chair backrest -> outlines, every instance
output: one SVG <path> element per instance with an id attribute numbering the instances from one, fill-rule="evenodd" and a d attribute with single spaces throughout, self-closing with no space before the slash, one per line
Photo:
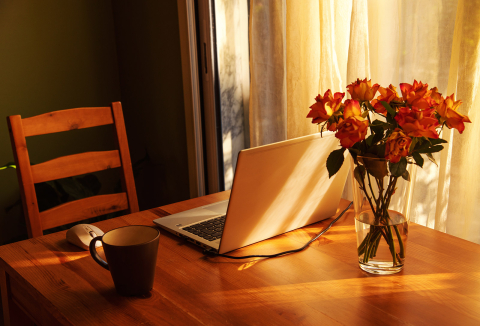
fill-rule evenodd
<path id="1" fill-rule="evenodd" d="M 17 173 L 29 238 L 43 235 L 43 230 L 118 211 L 125 210 L 130 213 L 139 211 L 132 169 L 121 103 L 115 102 L 109 107 L 78 108 L 51 112 L 32 117 L 22 119 L 20 115 L 10 116 L 7 119 L 14 156 L 17 167 Z M 118 150 L 92 152 L 88 152 L 61 157 L 31 166 L 26 141 L 26 137 L 100 126 L 114 124 L 117 146 Z M 121 168 L 122 185 L 124 192 L 120 193 L 94 196 L 65 203 L 47 210 L 39 212 L 34 184 L 69 177 L 85 174 L 117 167 Z"/>

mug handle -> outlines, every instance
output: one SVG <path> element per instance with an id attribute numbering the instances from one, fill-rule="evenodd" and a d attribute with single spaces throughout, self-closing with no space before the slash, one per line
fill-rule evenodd
<path id="1" fill-rule="evenodd" d="M 107 262 L 102 259 L 99 255 L 96 250 L 96 243 L 97 241 L 101 241 L 103 236 L 98 236 L 91 240 L 91 241 L 89 245 L 89 250 L 92 257 L 99 265 L 108 270 L 109 270 L 109 267 Z"/>

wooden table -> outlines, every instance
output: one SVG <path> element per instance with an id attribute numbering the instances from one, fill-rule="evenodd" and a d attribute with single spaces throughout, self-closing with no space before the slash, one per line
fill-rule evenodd
<path id="1" fill-rule="evenodd" d="M 302 252 L 274 259 L 233 261 L 222 258 L 205 258 L 197 247 L 164 232 L 161 237 L 154 287 L 150 295 L 143 297 L 121 297 L 116 294 L 110 274 L 94 262 L 89 253 L 78 249 L 65 241 L 65 231 L 0 247 L 0 264 L 2 295 L 6 325 L 27 325 L 26 315 L 38 325 L 334 325 L 480 325 L 480 245 L 479 245 L 411 223 L 408 245 L 406 266 L 402 272 L 388 276 L 374 276 L 360 270 L 356 259 L 356 242 L 352 213 L 348 213 L 322 237 Z M 228 191 L 96 223 L 104 231 L 130 224 L 152 225 L 155 218 L 228 198 Z M 328 224 L 328 220 L 236 251 L 235 255 L 273 253 L 301 246 Z"/>

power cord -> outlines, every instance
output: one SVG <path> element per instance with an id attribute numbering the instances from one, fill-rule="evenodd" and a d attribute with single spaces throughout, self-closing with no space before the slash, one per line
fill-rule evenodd
<path id="1" fill-rule="evenodd" d="M 233 256 L 222 254 L 217 253 L 211 250 L 207 249 L 203 250 L 203 254 L 214 257 L 219 257 L 217 256 L 233 259 L 261 258 L 272 258 L 281 256 L 302 251 L 326 232 L 330 229 L 332 225 L 340 219 L 348 209 L 352 206 L 353 202 L 351 202 L 346 209 L 341 212 L 338 217 L 333 220 L 330 224 L 317 235 L 300 248 L 282 252 L 276 254 L 268 255 L 259 255 L 237 256 Z"/>

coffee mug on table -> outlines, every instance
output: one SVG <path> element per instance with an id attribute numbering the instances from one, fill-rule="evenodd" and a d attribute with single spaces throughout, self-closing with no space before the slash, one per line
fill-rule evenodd
<path id="1" fill-rule="evenodd" d="M 105 233 L 104 235 L 94 238 L 90 243 L 89 249 L 94 260 L 101 266 L 110 271 L 112 276 L 115 287 L 118 293 L 126 296 L 147 294 L 153 287 L 160 232 L 154 227 L 138 225 L 132 225 L 114 229 Z M 106 262 L 99 256 L 96 250 L 96 246 L 97 241 L 102 241 Z"/>

